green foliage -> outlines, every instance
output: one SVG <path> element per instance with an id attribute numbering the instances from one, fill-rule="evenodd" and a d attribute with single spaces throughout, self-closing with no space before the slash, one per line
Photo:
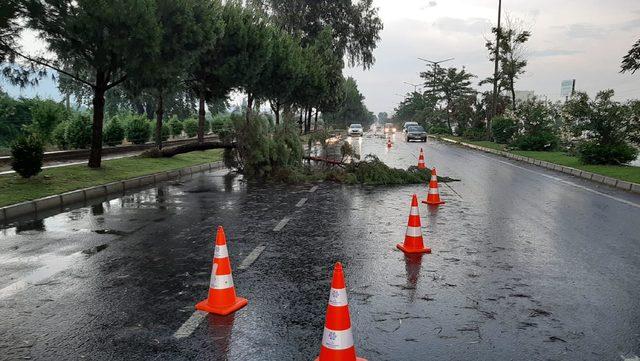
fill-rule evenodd
<path id="1" fill-rule="evenodd" d="M 497 116 L 492 119 L 491 124 L 492 133 L 494 138 L 497 143 L 502 144 L 508 144 L 512 139 L 518 129 L 516 121 L 514 119 L 504 116 Z"/>
<path id="2" fill-rule="evenodd" d="M 343 129 L 354 123 L 358 123 L 366 127 L 371 124 L 374 118 L 372 113 L 367 109 L 364 103 L 364 97 L 358 89 L 355 79 L 349 77 L 344 81 L 342 91 L 344 95 L 342 103 L 339 106 L 336 112 L 323 113 L 324 122 L 336 128 Z"/>
<path id="3" fill-rule="evenodd" d="M 51 134 L 56 126 L 67 118 L 67 113 L 65 108 L 62 104 L 49 100 L 45 100 L 36 102 L 31 109 L 31 123 L 25 127 L 31 133 L 37 134 L 43 141 L 47 142 L 51 140 Z"/>
<path id="4" fill-rule="evenodd" d="M 213 117 L 211 124 L 211 129 L 213 133 L 218 134 L 221 138 L 225 138 L 225 136 L 229 134 L 233 129 L 233 123 L 231 118 L 231 114 L 218 114 Z"/>
<path id="5" fill-rule="evenodd" d="M 91 119 L 86 114 L 78 114 L 72 118 L 67 125 L 65 133 L 65 138 L 68 146 L 73 149 L 83 149 L 87 148 L 91 141 L 92 131 L 92 127 Z"/>
<path id="6" fill-rule="evenodd" d="M 144 116 L 140 116 L 134 115 L 135 116 L 130 116 L 125 126 L 125 136 L 131 143 L 136 144 L 142 144 L 146 143 L 149 139 L 151 135 L 151 128 L 148 121 Z"/>
<path id="7" fill-rule="evenodd" d="M 594 140 L 586 140 L 588 141 L 583 141 L 578 144 L 578 154 L 581 161 L 586 164 L 607 164 L 622 165 L 634 160 L 638 157 L 639 150 L 628 144 L 623 142 L 616 144 L 601 144 Z"/>
<path id="8" fill-rule="evenodd" d="M 466 139 L 475 141 L 482 140 L 486 139 L 486 133 L 485 129 L 471 128 L 469 128 L 464 131 L 462 136 Z"/>
<path id="9" fill-rule="evenodd" d="M 23 178 L 29 178 L 41 172 L 43 163 L 44 151 L 42 140 L 35 134 L 29 134 L 31 135 L 18 137 L 11 145 L 11 168 Z"/>
<path id="10" fill-rule="evenodd" d="M 31 108 L 35 100 L 19 99 L 13 99 L 6 94 L 0 91 L 0 146 L 9 146 L 14 139 L 23 133 L 23 127 L 27 126 L 31 121 Z"/>
<path id="11" fill-rule="evenodd" d="M 51 136 L 51 140 L 53 144 L 57 146 L 61 150 L 66 150 L 69 148 L 69 144 L 67 141 L 66 134 L 69 121 L 59 123 L 52 132 Z"/>
<path id="12" fill-rule="evenodd" d="M 564 105 L 565 124 L 571 129 L 574 136 L 587 139 L 579 142 L 578 151 L 581 159 L 589 164 L 622 164 L 634 159 L 627 159 L 632 153 L 629 143 L 634 142 L 640 144 L 640 108 L 638 102 L 631 102 L 625 105 L 613 100 L 614 92 L 610 90 L 599 92 L 592 101 L 585 93 L 578 93 Z"/>
<path id="13" fill-rule="evenodd" d="M 640 67 L 640 40 L 639 38 L 628 52 L 623 58 L 621 68 L 621 72 L 628 72 L 635 73 Z"/>
<path id="14" fill-rule="evenodd" d="M 445 125 L 439 124 L 431 126 L 430 126 L 427 131 L 431 134 L 438 134 L 449 135 L 451 134 L 451 130 Z"/>
<path id="15" fill-rule="evenodd" d="M 413 166 L 406 170 L 389 167 L 376 156 L 371 154 L 366 156 L 363 161 L 349 163 L 346 167 L 343 179 L 336 179 L 348 183 L 354 184 L 356 183 L 370 185 L 389 185 L 412 184 L 423 184 L 429 181 L 430 177 L 430 170 L 420 170 Z"/>
<path id="16" fill-rule="evenodd" d="M 194 137 L 197 135 L 198 127 L 198 120 L 196 119 L 191 118 L 186 120 L 183 123 L 184 130 L 188 137 Z"/>
<path id="17" fill-rule="evenodd" d="M 559 145 L 559 138 L 557 135 L 558 130 L 555 115 L 550 104 L 536 99 L 532 99 L 521 103 L 515 113 L 519 123 L 519 129 L 517 134 L 511 144 L 518 149 L 535 151 L 554 150 Z"/>
<path id="18" fill-rule="evenodd" d="M 183 123 L 176 117 L 172 117 L 168 123 L 170 130 L 171 136 L 176 137 L 180 136 L 182 134 L 183 128 Z"/>
<path id="19" fill-rule="evenodd" d="M 103 141 L 106 145 L 113 146 L 120 145 L 124 139 L 125 135 L 125 131 L 118 117 L 113 117 L 107 124 L 104 130 Z"/>

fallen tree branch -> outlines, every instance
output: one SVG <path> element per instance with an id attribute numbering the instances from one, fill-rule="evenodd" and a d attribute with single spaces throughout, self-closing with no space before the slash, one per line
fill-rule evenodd
<path id="1" fill-rule="evenodd" d="M 303 158 L 304 160 L 317 161 L 340 166 L 344 167 L 345 164 L 341 161 L 331 160 L 323 158 L 310 156 L 304 156 Z"/>

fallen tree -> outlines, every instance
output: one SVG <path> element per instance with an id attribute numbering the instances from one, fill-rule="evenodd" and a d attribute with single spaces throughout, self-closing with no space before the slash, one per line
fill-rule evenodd
<path id="1" fill-rule="evenodd" d="M 159 150 L 155 148 L 146 151 L 141 154 L 142 157 L 157 158 L 169 158 L 179 154 L 195 151 L 202 151 L 212 149 L 232 149 L 236 148 L 236 142 L 227 142 L 215 141 L 213 142 L 207 142 L 199 143 L 195 142 L 177 146 L 162 148 L 164 149 Z"/>

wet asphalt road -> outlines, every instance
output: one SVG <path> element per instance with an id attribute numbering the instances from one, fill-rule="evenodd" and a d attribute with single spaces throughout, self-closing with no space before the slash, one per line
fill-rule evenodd
<path id="1" fill-rule="evenodd" d="M 344 263 L 357 354 L 371 360 L 619 360 L 640 355 L 640 197 L 520 163 L 437 142 L 405 144 L 398 139 L 391 150 L 386 150 L 383 139 L 367 137 L 351 141 L 362 154 L 374 153 L 393 166 L 406 167 L 415 163 L 420 146 L 425 148 L 427 166 L 436 166 L 440 174 L 462 180 L 440 188 L 446 204 L 434 210 L 421 206 L 424 234 L 434 254 L 408 259 L 394 246 L 403 239 L 411 194 L 426 197 L 425 186 L 383 187 L 360 187 L 329 184 L 291 186 L 250 184 L 222 173 L 205 173 L 118 199 L 0 230 L 0 358 L 48 360 L 312 360 L 319 352 L 332 265 L 336 260 Z M 213 233 L 217 225 L 225 226 L 237 293 L 250 301 L 248 306 L 230 317 L 206 317 L 188 337 L 176 339 L 173 334 L 192 316 L 195 303 L 206 297 L 211 265 Z M 237 268 L 261 244 L 267 248 L 244 271 Z M 278 231 L 272 230 L 285 218 L 291 219 Z"/>

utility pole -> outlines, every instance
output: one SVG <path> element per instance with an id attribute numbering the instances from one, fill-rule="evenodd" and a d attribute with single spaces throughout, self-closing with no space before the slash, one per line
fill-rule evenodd
<path id="1" fill-rule="evenodd" d="M 491 118 L 497 115 L 498 103 L 498 71 L 499 49 L 501 29 L 501 4 L 502 0 L 497 0 L 499 1 L 498 12 L 498 19 L 496 35 L 494 67 L 493 92 L 493 112 L 491 116 L 487 120 L 487 130 L 490 137 L 491 135 Z"/>
<path id="2" fill-rule="evenodd" d="M 421 86 L 419 85 L 421 84 L 415 84 L 404 81 L 405 82 L 402 82 L 406 84 L 414 87 L 414 93 L 418 92 L 417 91 L 417 87 Z"/>
<path id="3" fill-rule="evenodd" d="M 449 61 L 454 60 L 454 58 L 450 58 L 438 61 L 434 61 L 422 58 L 418 58 L 418 59 L 426 62 L 432 64 L 433 68 L 434 77 L 433 81 L 434 87 L 434 92 L 435 90 L 435 86 L 437 82 L 437 74 L 438 64 Z"/>

